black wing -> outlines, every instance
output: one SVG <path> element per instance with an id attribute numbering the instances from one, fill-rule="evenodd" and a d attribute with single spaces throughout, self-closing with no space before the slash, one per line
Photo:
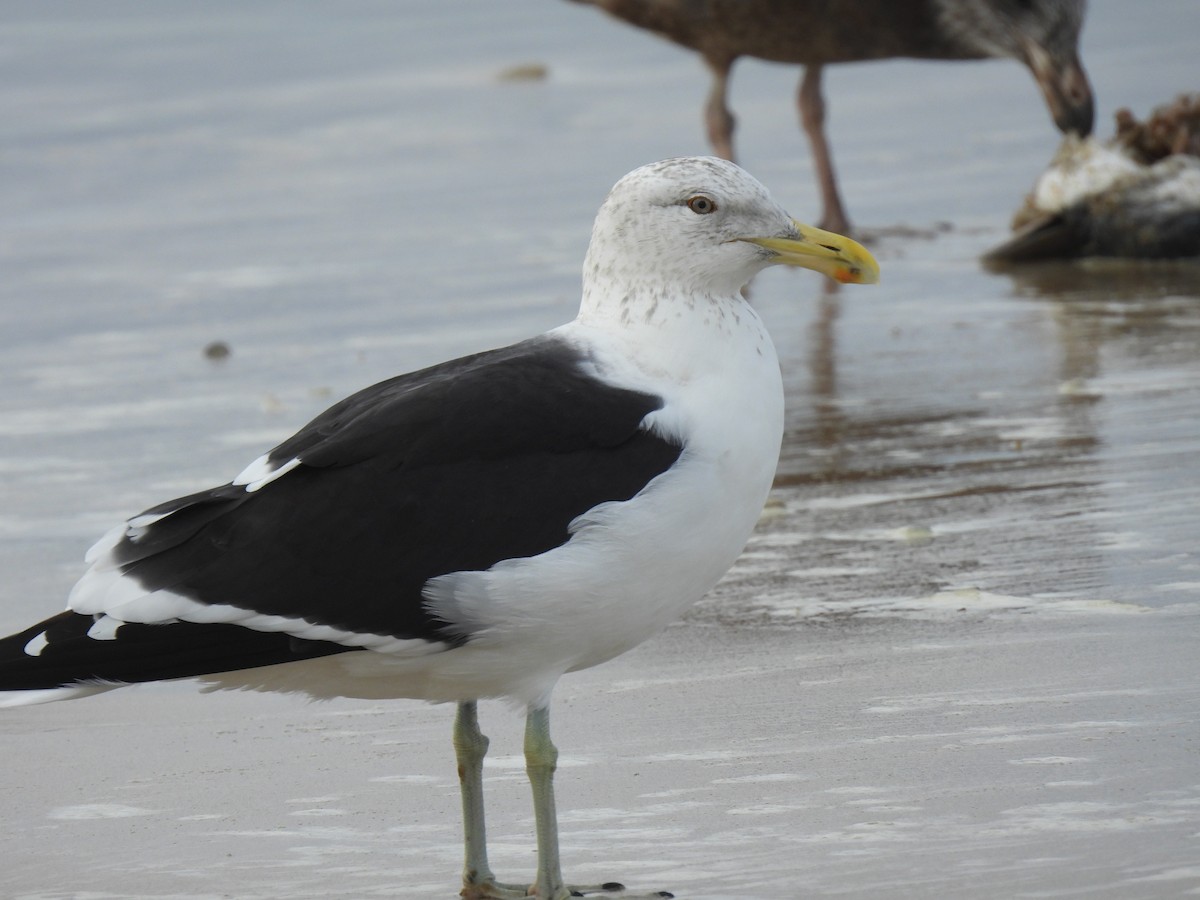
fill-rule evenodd
<path id="1" fill-rule="evenodd" d="M 223 604 L 355 632 L 461 643 L 468 636 L 428 614 L 420 591 L 430 578 L 450 572 L 487 569 L 500 560 L 533 556 L 565 543 L 570 521 L 603 501 L 628 500 L 677 460 L 682 447 L 641 427 L 645 416 L 662 405 L 660 397 L 600 383 L 583 371 L 579 352 L 557 338 L 543 337 L 387 380 L 336 404 L 268 454 L 272 463 L 302 463 L 253 493 L 238 485 L 226 485 L 147 510 L 164 517 L 144 527 L 137 538 L 123 537 L 111 553 L 123 573 L 149 591 L 165 589 L 205 604 Z"/>

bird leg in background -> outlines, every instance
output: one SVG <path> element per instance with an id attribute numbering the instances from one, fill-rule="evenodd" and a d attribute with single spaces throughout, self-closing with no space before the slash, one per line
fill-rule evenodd
<path id="1" fill-rule="evenodd" d="M 820 188 L 823 211 L 819 227 L 825 230 L 845 234 L 850 232 L 850 224 L 839 194 L 831 155 L 824 131 L 825 115 L 825 104 L 821 88 L 822 66 L 809 64 L 805 69 L 798 91 L 798 105 L 801 124 L 809 140 Z"/>
<path id="2" fill-rule="evenodd" d="M 727 100 L 728 80 L 734 58 L 716 59 L 704 57 L 714 77 L 705 108 L 705 123 L 709 139 L 716 155 L 734 162 L 733 135 L 735 125 L 735 118 L 728 106 Z"/>

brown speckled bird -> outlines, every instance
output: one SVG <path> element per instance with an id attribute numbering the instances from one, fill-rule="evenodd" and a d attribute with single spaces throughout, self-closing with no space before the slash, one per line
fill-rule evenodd
<path id="1" fill-rule="evenodd" d="M 704 110 L 708 135 L 716 154 L 734 160 L 733 142 L 734 118 L 727 105 L 728 80 L 733 63 L 741 56 L 805 65 L 798 96 L 800 119 L 810 141 L 823 203 L 822 227 L 837 231 L 847 230 L 850 224 L 838 191 L 830 150 L 824 132 L 825 106 L 821 89 L 822 68 L 828 64 L 904 57 L 937 60 L 1014 58 L 1028 67 L 1039 84 L 1053 119 L 1061 131 L 1089 135 L 1093 122 L 1093 95 L 1078 56 L 1078 42 L 1086 0 L 575 0 L 600 7 L 612 15 L 699 52 L 713 73 L 713 84 Z"/>

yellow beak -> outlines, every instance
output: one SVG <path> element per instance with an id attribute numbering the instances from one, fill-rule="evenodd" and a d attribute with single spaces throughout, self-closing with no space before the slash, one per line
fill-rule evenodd
<path id="1" fill-rule="evenodd" d="M 879 266 L 873 256 L 859 243 L 841 235 L 811 227 L 793 220 L 797 237 L 742 238 L 741 240 L 759 245 L 773 252 L 772 263 L 807 268 L 820 272 L 839 282 L 868 284 L 877 283 L 879 279 Z"/>

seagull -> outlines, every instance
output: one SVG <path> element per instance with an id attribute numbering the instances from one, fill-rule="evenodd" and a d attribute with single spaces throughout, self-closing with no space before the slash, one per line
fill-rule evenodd
<path id="1" fill-rule="evenodd" d="M 152 507 L 117 526 L 90 548 L 87 571 L 70 593 L 67 610 L 0 642 L 0 706 L 81 697 L 135 682 L 204 676 L 210 687 L 298 692 L 312 697 L 409 698 L 458 704 L 452 737 L 461 778 L 465 855 L 462 895 L 470 900 L 535 896 L 548 900 L 622 890 L 617 882 L 580 889 L 563 882 L 552 784 L 557 755 L 549 730 L 550 694 L 561 675 L 608 661 L 659 632 L 711 588 L 740 554 L 763 508 L 777 464 L 783 425 L 782 375 L 767 329 L 740 291 L 755 274 L 772 264 L 809 268 L 843 282 L 874 283 L 879 268 L 868 252 L 852 240 L 797 223 L 745 170 L 717 158 L 675 158 L 638 168 L 617 182 L 599 209 L 583 268 L 582 300 L 577 319 L 540 336 L 385 380 L 334 405 L 225 484 Z M 479 728 L 477 700 L 506 697 L 527 708 L 524 750 L 534 803 L 538 861 L 533 886 L 497 883 L 487 858 L 482 773 L 488 741 Z"/>
<path id="2" fill-rule="evenodd" d="M 846 233 L 851 226 L 838 190 L 831 152 L 824 133 L 825 103 L 820 85 L 824 65 L 894 58 L 945 60 L 1013 58 L 1031 69 L 1058 129 L 1087 137 L 1093 126 L 1093 97 L 1077 52 L 1086 0 L 739 0 L 574 0 L 596 6 L 614 16 L 700 53 L 714 77 L 704 111 L 710 144 L 719 156 L 734 160 L 734 117 L 726 102 L 731 68 L 739 56 L 805 66 L 797 97 L 801 124 L 809 140 L 823 206 L 820 227 Z"/>

